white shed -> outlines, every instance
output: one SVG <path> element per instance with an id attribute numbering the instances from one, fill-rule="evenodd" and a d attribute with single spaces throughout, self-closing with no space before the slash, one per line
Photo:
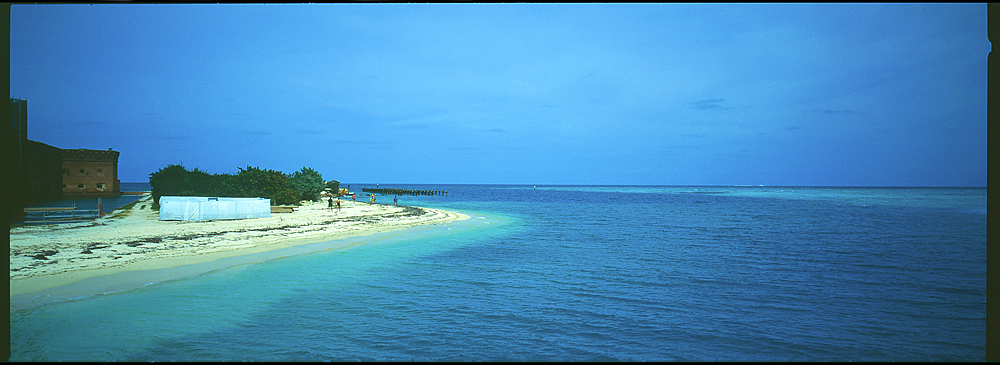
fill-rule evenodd
<path id="1" fill-rule="evenodd" d="M 187 196 L 161 196 L 159 202 L 159 214 L 160 220 L 172 220 L 193 221 L 262 218 L 269 218 L 271 213 L 270 208 L 270 200 L 262 198 L 201 197 Z"/>

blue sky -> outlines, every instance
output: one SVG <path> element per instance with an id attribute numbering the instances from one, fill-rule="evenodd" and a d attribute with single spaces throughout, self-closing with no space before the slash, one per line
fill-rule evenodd
<path id="1" fill-rule="evenodd" d="M 145 181 L 149 173 L 176 162 L 213 173 L 234 172 L 249 165 L 292 173 L 305 165 L 341 182 L 410 183 L 710 185 L 932 186 L 986 186 L 987 154 L 987 6 L 983 4 L 283 4 L 271 5 L 16 5 L 11 6 L 11 96 L 28 100 L 28 138 L 61 148 L 114 149 L 121 152 L 118 171 L 122 182 Z"/>

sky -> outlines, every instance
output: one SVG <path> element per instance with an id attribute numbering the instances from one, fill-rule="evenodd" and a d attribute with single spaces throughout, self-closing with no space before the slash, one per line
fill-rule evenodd
<path id="1" fill-rule="evenodd" d="M 173 163 L 213 173 L 237 173 L 240 167 L 253 166 L 292 173 L 306 166 L 316 169 L 329 181 L 392 184 L 893 186 L 987 186 L 987 4 L 162 4 L 11 5 L 10 97 L 28 100 L 28 138 L 63 149 L 119 150 L 119 179 L 123 182 L 147 182 L 149 174 Z"/>

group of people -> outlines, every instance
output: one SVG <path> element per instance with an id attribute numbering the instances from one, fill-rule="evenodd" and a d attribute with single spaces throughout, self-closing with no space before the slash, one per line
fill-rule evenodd
<path id="1" fill-rule="evenodd" d="M 328 211 L 333 211 L 334 204 L 338 213 L 340 212 L 341 206 L 341 202 L 339 196 L 334 203 L 333 197 L 328 198 Z M 376 200 L 375 194 L 371 194 L 371 202 L 368 204 L 374 204 Z M 394 196 L 393 203 L 394 201 L 394 206 L 398 206 L 398 196 Z M 352 202 L 356 202 L 356 196 L 352 192 Z"/>
<path id="2" fill-rule="evenodd" d="M 376 196 L 375 194 L 371 194 L 371 200 L 370 204 L 374 204 L 376 200 Z M 398 206 L 398 196 L 394 196 L 394 201 L 393 199 L 394 205 L 394 206 Z"/>

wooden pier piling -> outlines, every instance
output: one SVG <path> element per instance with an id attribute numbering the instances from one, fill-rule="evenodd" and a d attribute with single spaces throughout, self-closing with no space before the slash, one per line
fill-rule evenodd
<path id="1" fill-rule="evenodd" d="M 404 189 L 394 188 L 362 188 L 362 192 L 374 193 L 388 195 L 410 195 L 414 196 L 421 195 L 431 196 L 440 195 L 447 195 L 447 191 L 433 190 Z"/>

